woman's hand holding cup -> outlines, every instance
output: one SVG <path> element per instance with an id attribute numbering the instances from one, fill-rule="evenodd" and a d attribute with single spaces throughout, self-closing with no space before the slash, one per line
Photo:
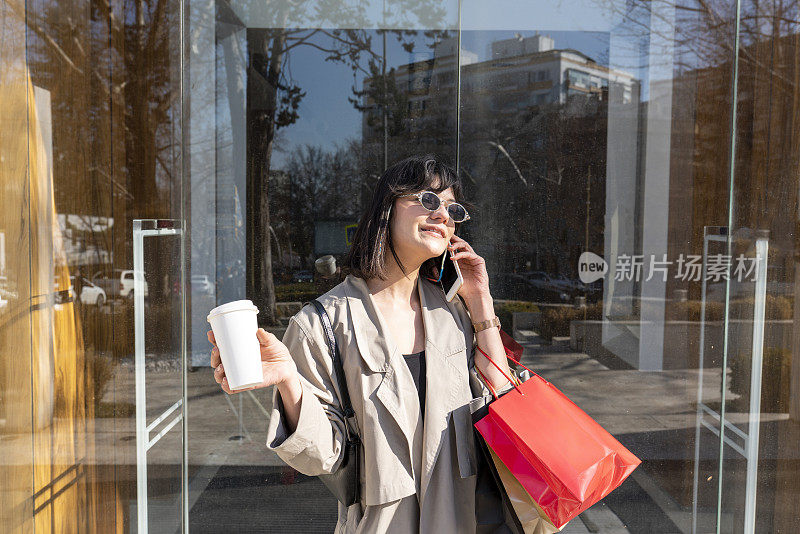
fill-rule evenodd
<path id="1" fill-rule="evenodd" d="M 211 366 L 215 369 L 214 378 L 226 393 L 231 394 L 266 387 L 272 385 L 279 385 L 289 381 L 297 375 L 296 366 L 287 347 L 273 334 L 259 327 L 256 333 L 260 348 L 263 382 L 258 385 L 232 391 L 229 386 L 221 360 L 219 349 L 212 329 L 207 332 L 208 339 L 213 346 L 211 354 Z"/>

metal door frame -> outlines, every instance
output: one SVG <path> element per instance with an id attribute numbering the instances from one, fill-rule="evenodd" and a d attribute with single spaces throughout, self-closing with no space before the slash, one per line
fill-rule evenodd
<path id="1" fill-rule="evenodd" d="M 705 226 L 704 231 L 703 258 L 702 268 L 701 319 L 698 372 L 697 417 L 695 428 L 695 452 L 693 490 L 692 533 L 697 533 L 697 525 L 700 449 L 700 426 L 704 427 L 720 438 L 720 450 L 718 470 L 718 493 L 717 508 L 721 507 L 721 500 L 724 448 L 725 443 L 746 459 L 745 512 L 743 533 L 755 533 L 755 515 L 758 472 L 758 451 L 761 413 L 760 413 L 764 334 L 766 289 L 768 258 L 768 238 L 762 236 L 755 239 L 756 259 L 756 277 L 754 291 L 754 302 L 751 359 L 750 401 L 747 433 L 725 419 L 725 403 L 728 328 L 724 328 L 722 386 L 721 405 L 719 413 L 706 405 L 703 400 L 705 326 L 706 292 L 706 271 L 709 241 L 728 243 L 728 227 Z M 730 296 L 727 290 L 725 307 L 728 308 Z M 715 531 L 720 532 L 719 512 Z M 726 430 L 730 431 L 735 437 L 726 436 Z M 727 326 L 728 317 L 726 313 L 724 320 Z M 741 442 L 734 441 L 736 437 Z"/>
<path id="2" fill-rule="evenodd" d="M 181 221 L 173 219 L 133 219 L 134 297 L 135 360 L 136 437 L 137 460 L 137 530 L 141 533 L 148 533 L 147 460 L 147 451 L 181 421 L 182 442 L 181 459 L 181 532 L 188 532 L 188 481 L 187 458 L 186 391 L 185 292 L 184 237 L 185 233 Z M 180 350 L 178 355 L 181 372 L 181 397 L 148 425 L 146 411 L 145 352 L 144 325 L 144 261 L 143 246 L 145 237 L 157 237 L 166 235 L 179 236 L 180 244 L 179 272 L 180 290 Z M 176 412 L 177 413 L 154 437 L 150 438 L 150 433 Z"/>

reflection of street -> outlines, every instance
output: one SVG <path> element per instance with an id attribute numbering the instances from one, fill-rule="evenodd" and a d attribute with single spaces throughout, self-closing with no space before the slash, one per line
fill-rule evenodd
<path id="1" fill-rule="evenodd" d="M 228 396 L 214 382 L 211 368 L 203 367 L 188 375 L 190 500 L 193 531 L 214 532 L 236 525 L 245 528 L 257 524 L 262 532 L 331 532 L 336 518 L 335 502 L 318 480 L 296 474 L 265 448 L 267 419 L 271 406 L 271 391 L 263 390 Z M 525 347 L 524 362 L 556 385 L 645 461 L 654 457 L 649 453 L 642 455 L 642 446 L 653 446 L 646 437 L 649 433 L 668 430 L 694 432 L 694 413 L 685 408 L 685 391 L 696 384 L 696 372 L 642 373 L 635 371 L 610 370 L 583 354 L 567 352 L 567 344 L 541 345 L 532 332 L 523 330 L 518 336 Z M 613 494 L 568 524 L 563 533 L 610 532 L 650 532 L 630 529 L 630 525 L 641 519 L 641 489 L 635 482 L 628 481 L 619 489 L 620 495 L 636 495 L 628 507 Z M 173 362 L 153 359 L 148 366 L 148 413 L 157 414 L 171 405 L 178 372 Z M 133 425 L 115 424 L 113 419 L 97 419 L 98 462 L 110 462 L 119 461 L 119 447 L 133 444 Z M 148 454 L 150 470 L 155 475 L 162 466 L 166 480 L 179 460 L 180 432 L 176 430 L 166 435 Z M 117 391 L 134 391 L 134 371 L 132 365 L 123 365 L 117 368 Z M 617 516 L 627 515 L 625 522 Z"/>
<path id="2" fill-rule="evenodd" d="M 691 532 L 692 518 L 692 478 L 694 466 L 697 388 L 700 369 L 685 369 L 655 372 L 610 369 L 583 353 L 571 352 L 567 338 L 554 338 L 552 345 L 545 345 L 533 330 L 520 330 L 516 336 L 525 345 L 524 363 L 555 385 L 642 460 L 642 464 L 620 487 L 602 501 L 631 532 L 649 533 L 662 532 L 666 533 Z M 704 525 L 713 525 L 715 519 L 716 469 L 719 456 L 719 439 L 703 428 L 700 453 L 701 461 L 712 465 L 712 476 L 700 490 L 698 513 L 698 528 L 704 532 Z M 721 369 L 705 368 L 703 399 L 719 405 Z M 786 426 L 786 431 L 798 433 L 797 425 L 788 421 L 788 414 L 773 414 L 761 413 L 762 426 Z M 729 421 L 746 430 L 749 414 L 728 411 L 726 416 Z M 729 514 L 722 514 L 723 525 L 732 520 Z M 771 457 L 767 450 L 761 450 L 761 458 Z M 730 390 L 726 393 L 729 399 L 737 397 Z M 730 478 L 730 484 L 737 484 L 738 478 Z M 768 435 L 776 435 L 778 430 L 769 430 Z"/>

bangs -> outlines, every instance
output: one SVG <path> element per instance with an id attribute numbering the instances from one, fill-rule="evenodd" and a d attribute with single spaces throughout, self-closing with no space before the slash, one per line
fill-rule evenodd
<path id="1" fill-rule="evenodd" d="M 465 200 L 460 179 L 452 168 L 433 156 L 428 156 L 416 161 L 408 169 L 403 169 L 395 175 L 394 183 L 387 184 L 392 194 L 397 195 L 408 194 L 428 190 L 439 193 L 451 187 L 456 201 L 463 204 Z"/>

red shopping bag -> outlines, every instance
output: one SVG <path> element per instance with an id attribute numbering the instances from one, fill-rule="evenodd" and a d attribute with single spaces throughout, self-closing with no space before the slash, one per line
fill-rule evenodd
<path id="1" fill-rule="evenodd" d="M 512 359 L 515 363 L 519 364 L 524 348 L 510 335 L 501 329 L 500 330 L 501 339 L 508 357 Z"/>
<path id="2" fill-rule="evenodd" d="M 488 404 L 488 414 L 474 424 L 488 445 L 558 529 L 617 488 L 631 473 L 641 461 L 553 385 L 529 369 L 532 378 L 522 383 L 511 378 L 514 388 Z M 498 370 L 502 370 L 479 348 Z"/>

